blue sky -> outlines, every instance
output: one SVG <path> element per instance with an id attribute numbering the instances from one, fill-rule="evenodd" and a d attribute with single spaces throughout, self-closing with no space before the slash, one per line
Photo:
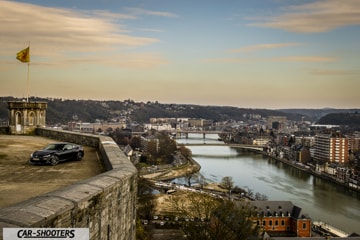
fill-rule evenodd
<path id="1" fill-rule="evenodd" d="M 360 97 L 360 0 L 252 0 L 230 1 L 201 0 L 196 1 L 184 0 L 119 0 L 0 1 L 0 95 L 21 97 L 32 96 L 74 99 L 156 101 L 163 103 L 175 103 L 228 106 L 251 108 L 321 108 L 325 107 L 348 108 L 358 108 Z M 30 43 L 31 59 L 29 73 L 29 87 L 27 87 L 27 65 L 15 59 L 15 54 Z"/>

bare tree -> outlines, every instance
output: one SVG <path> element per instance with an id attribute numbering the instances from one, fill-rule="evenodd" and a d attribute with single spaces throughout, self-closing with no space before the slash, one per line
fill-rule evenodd
<path id="1" fill-rule="evenodd" d="M 251 239 L 258 236 L 259 228 L 248 218 L 253 214 L 253 210 L 247 202 L 236 202 L 225 200 L 219 206 L 214 212 L 213 217 L 212 223 L 213 227 L 209 229 L 209 235 L 213 237 L 210 239 L 221 239 L 234 240 L 243 239 L 241 240 Z"/>
<path id="2" fill-rule="evenodd" d="M 233 240 L 240 239 L 245 240 L 257 235 L 257 229 L 249 218 L 251 215 L 251 209 L 249 205 L 244 202 L 237 203 L 227 200 L 222 200 L 203 193 L 188 193 L 185 198 L 180 196 L 173 195 L 173 207 L 175 212 L 179 215 L 189 219 L 181 225 L 188 239 L 195 240 L 205 240 L 222 239 Z"/>
<path id="3" fill-rule="evenodd" d="M 227 176 L 225 177 L 223 177 L 221 182 L 221 186 L 227 190 L 228 190 L 229 196 L 230 198 L 231 196 L 231 190 L 232 190 L 234 186 L 234 182 L 232 178 L 233 177 Z"/>
<path id="4" fill-rule="evenodd" d="M 212 212 L 219 206 L 219 201 L 211 196 L 207 194 L 203 193 L 195 193 L 191 192 L 186 194 L 186 198 L 182 195 L 178 196 L 174 195 L 172 199 L 172 204 L 175 211 L 181 216 L 185 217 L 189 219 L 210 219 Z"/>
<path id="5" fill-rule="evenodd" d="M 265 201 L 269 199 L 268 198 L 265 194 L 262 194 L 258 192 L 255 194 L 255 200 L 261 201 Z"/>

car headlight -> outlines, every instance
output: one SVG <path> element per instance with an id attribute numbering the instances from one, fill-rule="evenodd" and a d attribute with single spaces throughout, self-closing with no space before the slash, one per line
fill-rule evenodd
<path id="1" fill-rule="evenodd" d="M 48 158 L 52 156 L 49 154 L 45 155 L 44 154 L 43 158 Z"/>

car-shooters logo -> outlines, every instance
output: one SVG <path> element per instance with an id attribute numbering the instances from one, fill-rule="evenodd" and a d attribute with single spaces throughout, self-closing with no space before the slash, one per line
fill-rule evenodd
<path id="1" fill-rule="evenodd" d="M 89 240 L 89 228 L 3 228 L 3 240 L 15 240 L 24 239 L 41 240 L 47 239 L 68 240 L 70 239 L 75 240 Z"/>

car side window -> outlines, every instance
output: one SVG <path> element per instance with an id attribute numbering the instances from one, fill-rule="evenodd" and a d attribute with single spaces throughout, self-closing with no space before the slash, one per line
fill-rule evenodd
<path id="1" fill-rule="evenodd" d="M 66 150 L 71 150 L 72 149 L 72 145 L 68 144 L 66 145 L 65 145 L 63 149 Z"/>

